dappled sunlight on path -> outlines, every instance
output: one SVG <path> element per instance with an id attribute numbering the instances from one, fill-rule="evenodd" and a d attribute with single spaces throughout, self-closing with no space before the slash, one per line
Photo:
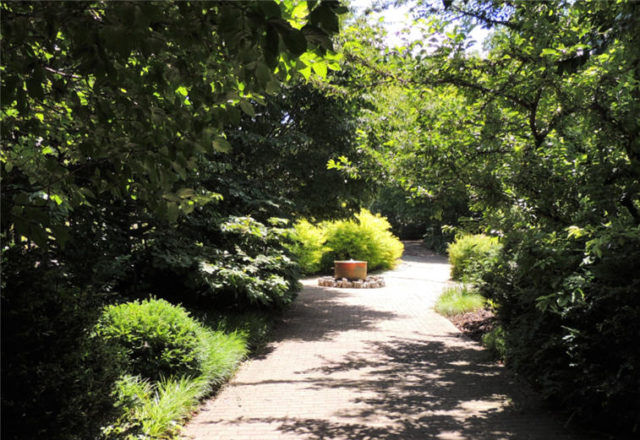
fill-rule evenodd
<path id="1" fill-rule="evenodd" d="M 267 354 L 244 364 L 234 379 L 213 399 L 206 404 L 186 428 L 185 437 L 199 440 L 338 439 L 578 439 L 564 431 L 562 425 L 542 410 L 535 398 L 500 365 L 490 361 L 480 346 L 464 337 L 449 321 L 436 314 L 432 308 L 439 293 L 448 283 L 449 267 L 444 258 L 424 250 L 416 243 L 407 243 L 403 261 L 396 270 L 383 273 L 388 287 L 377 289 L 341 289 L 316 287 L 316 279 L 304 280 L 304 290 L 277 330 Z"/>

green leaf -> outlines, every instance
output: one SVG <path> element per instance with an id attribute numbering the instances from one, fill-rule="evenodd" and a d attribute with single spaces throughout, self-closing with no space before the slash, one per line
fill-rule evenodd
<path id="1" fill-rule="evenodd" d="M 177 220 L 180 212 L 178 203 L 172 202 L 167 202 L 166 204 L 167 214 L 167 218 L 170 223 L 175 223 Z"/>
<path id="2" fill-rule="evenodd" d="M 320 61 L 320 62 L 313 63 L 312 66 L 313 69 L 320 77 L 325 78 L 327 74 L 327 66 L 324 62 Z"/>
<path id="3" fill-rule="evenodd" d="M 267 30 L 264 42 L 264 55 L 266 64 L 272 69 L 276 68 L 279 52 L 279 35 L 277 31 L 273 26 L 269 25 L 267 28 Z"/>
<path id="4" fill-rule="evenodd" d="M 213 142 L 213 146 L 216 151 L 223 153 L 229 153 L 232 149 L 232 147 L 228 141 L 223 137 L 217 137 Z"/>
<path id="5" fill-rule="evenodd" d="M 180 188 L 176 193 L 178 197 L 183 198 L 192 198 L 195 194 L 195 190 L 192 188 Z"/>
<path id="6" fill-rule="evenodd" d="M 252 117 L 256 116 L 255 115 L 255 111 L 253 105 L 247 101 L 243 100 L 241 100 L 239 104 L 242 110 L 248 115 Z"/>
<path id="7" fill-rule="evenodd" d="M 270 18 L 274 17 L 281 18 L 281 11 L 278 3 L 274 1 L 268 0 L 264 0 L 259 2 L 260 9 L 262 10 L 266 18 Z"/>
<path id="8" fill-rule="evenodd" d="M 334 12 L 329 6 L 325 4 L 321 4 L 311 12 L 310 16 L 310 20 L 313 25 L 320 26 L 324 29 L 332 33 L 336 33 L 339 32 L 339 21 L 337 16 Z"/>
<path id="9" fill-rule="evenodd" d="M 306 37 L 307 41 L 321 48 L 329 50 L 333 49 L 332 41 L 328 34 L 322 29 L 316 26 L 310 24 L 306 24 L 301 30 Z"/>
<path id="10" fill-rule="evenodd" d="M 282 34 L 283 40 L 287 48 L 293 55 L 297 57 L 303 53 L 307 50 L 307 41 L 304 34 L 301 30 L 294 29 L 292 28 L 291 30 Z"/>
<path id="11" fill-rule="evenodd" d="M 263 86 L 267 84 L 271 80 L 272 76 L 271 71 L 267 65 L 261 62 L 257 62 L 255 72 L 255 76 L 259 83 Z"/>

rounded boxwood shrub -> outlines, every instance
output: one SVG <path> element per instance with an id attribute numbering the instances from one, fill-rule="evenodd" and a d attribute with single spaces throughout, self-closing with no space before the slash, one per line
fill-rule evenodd
<path id="1" fill-rule="evenodd" d="M 175 375 L 198 376 L 202 371 L 199 350 L 203 330 L 201 324 L 194 320 L 185 309 L 160 299 L 149 299 L 141 302 L 135 301 L 106 307 L 96 329 L 98 335 L 105 340 L 121 347 L 127 357 L 130 373 L 154 380 Z"/>
<path id="2" fill-rule="evenodd" d="M 451 277 L 455 280 L 462 280 L 475 281 L 480 279 L 485 270 L 497 256 L 501 248 L 501 245 L 496 237 L 492 237 L 482 234 L 466 235 L 456 238 L 455 242 L 449 244 L 447 248 L 449 256 L 449 261 L 451 265 Z"/>

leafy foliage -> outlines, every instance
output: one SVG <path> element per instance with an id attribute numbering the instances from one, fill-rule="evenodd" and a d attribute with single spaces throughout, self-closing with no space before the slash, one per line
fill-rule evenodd
<path id="1" fill-rule="evenodd" d="M 195 376 L 202 372 L 199 355 L 201 326 L 182 308 L 161 300 L 152 299 L 139 302 L 132 302 L 108 306 L 101 317 L 96 329 L 97 335 L 108 343 L 122 347 L 126 357 L 130 374 L 139 375 L 152 380 L 158 380 L 162 377 L 178 376 L 182 375 Z"/>
<path id="2" fill-rule="evenodd" d="M 103 428 L 103 437 L 107 439 L 160 438 L 178 433 L 180 423 L 197 405 L 201 398 L 208 394 L 213 387 L 217 387 L 229 377 L 246 354 L 247 341 L 236 333 L 226 334 L 203 326 L 199 331 L 199 343 L 198 350 L 201 354 L 201 375 L 195 376 L 166 377 L 154 382 L 141 376 L 123 375 L 116 384 L 117 407 L 121 415 Z"/>
<path id="3" fill-rule="evenodd" d="M 439 211 L 425 213 L 425 224 L 452 211 L 459 219 L 446 223 L 468 233 L 500 236 L 505 247 L 488 266 L 472 273 L 484 273 L 481 290 L 495 304 L 504 334 L 506 360 L 548 396 L 586 421 L 638 432 L 637 376 L 626 373 L 640 369 L 636 355 L 620 358 L 638 335 L 637 326 L 626 319 L 637 315 L 635 289 L 637 277 L 629 268 L 638 262 L 636 233 L 640 219 L 640 77 L 637 67 L 640 56 L 640 5 L 633 1 L 608 2 L 555 0 L 546 2 L 477 0 L 417 1 L 412 31 L 424 34 L 406 47 L 385 48 L 376 28 L 347 30 L 355 41 L 343 43 L 345 58 L 357 65 L 353 81 L 375 99 L 364 114 L 358 140 L 369 153 L 367 165 L 417 200 L 432 200 Z M 491 30 L 482 52 L 471 50 L 470 32 L 476 25 Z M 447 210 L 451 200 L 469 209 Z M 608 338 L 624 342 L 605 345 Z M 634 402 L 624 408 L 617 402 Z"/>
<path id="4" fill-rule="evenodd" d="M 64 243 L 68 230 L 65 220 L 69 213 L 81 206 L 91 205 L 94 198 L 107 196 L 113 201 L 135 199 L 158 215 L 172 221 L 215 196 L 215 192 L 192 191 L 179 184 L 194 167 L 197 154 L 231 149 L 223 129 L 226 123 L 239 123 L 241 112 L 254 113 L 254 104 L 263 102 L 264 94 L 278 92 L 280 81 L 300 71 L 308 77 L 311 71 L 324 72 L 329 61 L 322 57 L 331 47 L 330 35 L 337 32 L 337 14 L 345 11 L 337 2 L 250 2 L 219 3 L 66 2 L 58 4 L 2 3 L 3 40 L 7 56 L 3 57 L 2 94 L 2 126 L 7 148 L 3 149 L 3 233 L 14 241 L 24 236 L 44 247 L 51 236 Z"/>
<path id="5" fill-rule="evenodd" d="M 326 232 L 320 225 L 316 226 L 304 219 L 295 223 L 294 228 L 292 233 L 293 243 L 290 247 L 292 253 L 296 258 L 302 272 L 308 274 L 313 274 L 321 271 L 321 264 L 323 255 L 329 250 L 325 247 L 326 237 Z"/>
<path id="6" fill-rule="evenodd" d="M 639 281 L 636 269 L 640 246 L 638 230 L 612 225 L 597 231 L 591 238 L 541 233 L 506 244 L 504 255 L 486 276 L 482 291 L 498 304 L 498 316 L 505 332 L 507 361 L 518 371 L 533 381 L 547 396 L 573 408 L 582 417 L 600 417 L 604 414 L 621 426 L 632 426 L 637 423 L 637 412 L 629 411 L 629 403 L 637 401 L 638 379 L 635 369 L 640 360 L 633 347 L 639 330 L 640 305 L 637 296 Z"/>
<path id="7" fill-rule="evenodd" d="M 493 358 L 501 360 L 505 360 L 506 354 L 505 335 L 504 331 L 501 327 L 497 326 L 490 331 L 482 336 L 482 345 L 489 351 Z"/>
<path id="8" fill-rule="evenodd" d="M 403 245 L 390 231 L 391 226 L 387 220 L 378 215 L 374 215 L 364 209 L 351 220 L 340 220 L 331 222 L 327 221 L 315 226 L 305 221 L 297 222 L 293 236 L 301 241 L 292 246 L 292 250 L 303 264 L 301 269 L 307 273 L 317 272 L 318 266 L 323 273 L 330 271 L 335 260 L 353 259 L 367 261 L 369 270 L 382 269 L 388 269 L 394 267 L 403 252 Z"/>
<path id="9" fill-rule="evenodd" d="M 209 291 L 201 291 L 201 295 L 212 298 L 212 303 L 241 309 L 252 305 L 279 309 L 285 307 L 294 300 L 300 287 L 298 281 L 298 265 L 289 257 L 285 246 L 287 242 L 286 231 L 278 227 L 267 227 L 248 217 L 232 218 L 222 225 L 223 230 L 234 237 L 229 241 L 235 244 L 235 251 L 219 253 L 213 263 L 203 261 L 199 268 L 200 281 Z M 272 219 L 273 224 L 283 223 L 281 219 Z"/>
<path id="10" fill-rule="evenodd" d="M 92 336 L 89 330 L 97 318 L 101 297 L 94 292 L 82 292 L 57 272 L 46 266 L 46 260 L 33 254 L 26 256 L 5 248 L 2 253 L 2 357 L 2 438 L 9 439 L 40 438 L 63 439 L 77 439 L 96 438 L 101 426 L 115 414 L 112 393 L 114 383 L 124 368 L 117 351 L 111 346 Z M 10 276 L 25 269 L 29 275 L 21 277 Z"/>
<path id="11" fill-rule="evenodd" d="M 481 234 L 475 235 L 464 235 L 460 236 L 452 243 L 448 247 L 449 262 L 451 265 L 451 277 L 455 280 L 464 280 L 471 281 L 480 279 L 500 251 L 501 246 L 497 237 L 491 237 Z"/>

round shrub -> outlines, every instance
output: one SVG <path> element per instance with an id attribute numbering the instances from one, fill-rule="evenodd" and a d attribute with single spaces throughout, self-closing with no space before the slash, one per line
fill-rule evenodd
<path id="1" fill-rule="evenodd" d="M 297 258 L 302 273 L 311 274 L 321 271 L 321 262 L 323 254 L 327 251 L 324 245 L 326 239 L 324 231 L 322 227 L 314 225 L 303 219 L 295 223 L 292 233 L 292 237 L 295 241 L 289 248 Z"/>
<path id="2" fill-rule="evenodd" d="M 391 233 L 391 226 L 387 219 L 379 215 L 375 215 L 367 210 L 363 210 L 352 220 L 343 220 L 328 222 L 323 222 L 315 226 L 304 220 L 297 222 L 292 233 L 295 243 L 289 246 L 290 251 L 294 254 L 303 272 L 309 274 L 321 272 L 330 273 L 334 260 L 345 260 L 350 259 L 367 261 L 369 270 L 393 268 L 403 253 L 404 247 L 400 240 Z"/>
<path id="3" fill-rule="evenodd" d="M 492 237 L 482 234 L 466 235 L 457 238 L 453 243 L 449 244 L 447 248 L 449 256 L 449 261 L 451 265 L 451 277 L 455 280 L 465 280 L 474 281 L 480 279 L 485 270 L 497 256 L 501 248 L 501 245 L 496 237 Z"/>
<path id="4" fill-rule="evenodd" d="M 367 261 L 369 270 L 393 268 L 403 253 L 404 247 L 400 240 L 391 233 L 391 225 L 385 218 L 379 215 L 375 215 L 364 209 L 352 220 L 338 221 L 324 224 L 326 239 L 326 246 L 329 250 L 323 256 L 323 268 L 328 271 L 335 260 L 353 259 Z"/>
<path id="5" fill-rule="evenodd" d="M 135 301 L 106 307 L 97 327 L 97 333 L 105 340 L 122 347 L 128 359 L 130 373 L 154 380 L 175 375 L 185 375 L 196 376 L 201 373 L 199 354 L 200 339 L 202 331 L 201 325 L 191 317 L 185 309 L 160 299 L 149 299 L 141 302 Z"/>

